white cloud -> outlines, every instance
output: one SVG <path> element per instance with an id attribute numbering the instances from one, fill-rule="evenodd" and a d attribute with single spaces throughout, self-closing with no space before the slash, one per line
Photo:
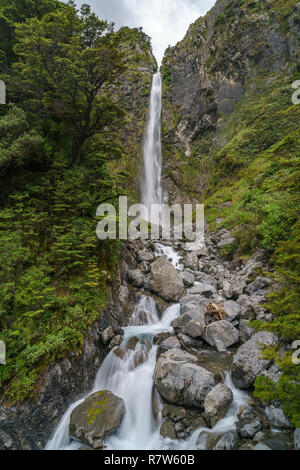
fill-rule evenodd
<path id="1" fill-rule="evenodd" d="M 144 30 L 152 39 L 154 53 L 159 63 L 160 63 L 166 48 L 170 45 L 174 45 L 183 38 L 190 24 L 194 22 L 197 18 L 203 15 L 215 4 L 216 0 L 84 0 L 77 0 L 76 4 L 88 3 L 101 19 L 105 19 L 115 22 L 117 28 L 126 25 L 132 27 L 138 27 L 142 26 Z"/>

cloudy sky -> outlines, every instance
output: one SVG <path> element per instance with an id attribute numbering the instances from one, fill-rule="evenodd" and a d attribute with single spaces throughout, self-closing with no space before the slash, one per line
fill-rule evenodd
<path id="1" fill-rule="evenodd" d="M 199 17 L 203 15 L 215 4 L 216 0 L 76 0 L 77 4 L 87 3 L 91 5 L 94 12 L 102 19 L 115 22 L 116 28 L 125 25 L 132 27 L 138 27 L 142 26 L 144 30 L 152 39 L 154 53 L 159 63 L 163 56 L 165 49 L 170 45 L 174 45 L 183 38 L 189 25 Z"/>

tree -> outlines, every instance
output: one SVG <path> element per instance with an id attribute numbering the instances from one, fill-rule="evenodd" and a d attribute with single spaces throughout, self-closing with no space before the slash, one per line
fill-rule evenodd
<path id="1" fill-rule="evenodd" d="M 70 165 L 79 163 L 84 145 L 99 133 L 108 132 L 111 124 L 122 116 L 123 112 L 113 98 L 113 83 L 125 68 L 122 55 L 117 48 L 117 36 L 108 22 L 99 20 L 90 10 L 89 6 L 83 5 L 79 13 L 70 3 L 66 8 L 44 15 L 42 19 L 34 18 L 23 24 L 16 25 L 17 44 L 14 49 L 19 58 L 18 62 L 14 65 L 23 94 L 26 107 L 44 118 L 51 118 L 58 127 L 63 120 L 63 134 L 62 139 L 68 148 Z"/>

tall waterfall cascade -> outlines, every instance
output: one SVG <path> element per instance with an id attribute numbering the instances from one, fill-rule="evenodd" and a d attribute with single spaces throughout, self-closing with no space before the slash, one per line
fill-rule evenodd
<path id="1" fill-rule="evenodd" d="M 150 216 L 151 205 L 154 204 L 160 205 L 163 203 L 162 174 L 162 155 L 161 132 L 161 119 L 162 97 L 162 84 L 161 73 L 157 72 L 153 77 L 147 126 L 144 141 L 143 153 L 144 171 L 141 187 L 141 198 L 142 202 L 147 208 Z"/>

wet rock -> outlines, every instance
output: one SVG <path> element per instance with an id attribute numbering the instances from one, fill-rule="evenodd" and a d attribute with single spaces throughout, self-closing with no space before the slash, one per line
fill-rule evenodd
<path id="1" fill-rule="evenodd" d="M 180 274 L 181 277 L 183 281 L 185 286 L 190 287 L 195 283 L 195 279 L 194 275 L 190 273 L 187 271 L 182 271 Z"/>
<path id="2" fill-rule="evenodd" d="M 95 393 L 90 396 L 74 409 L 71 415 L 69 428 L 70 436 L 89 446 L 94 447 L 98 443 L 115 433 L 120 426 L 125 413 L 125 405 L 123 400 L 108 391 L 101 391 Z"/>
<path id="3" fill-rule="evenodd" d="M 123 343 L 120 347 L 116 348 L 113 352 L 115 355 L 121 359 L 125 359 L 124 358 L 127 354 L 130 351 L 134 351 L 139 341 L 140 340 L 136 337 L 132 337 L 125 343 Z"/>
<path id="4" fill-rule="evenodd" d="M 253 443 L 255 444 L 261 442 L 265 439 L 265 435 L 262 431 L 258 431 L 260 432 L 257 432 L 253 438 Z"/>
<path id="5" fill-rule="evenodd" d="M 207 440 L 206 446 L 206 450 L 237 450 L 238 448 L 238 435 L 236 431 L 230 431 L 224 434 L 212 434 Z"/>
<path id="6" fill-rule="evenodd" d="M 223 321 L 214 322 L 207 326 L 205 331 L 203 335 L 203 338 L 210 346 L 215 347 L 221 352 L 223 352 L 222 345 L 226 348 L 231 346 L 239 341 L 239 333 L 237 329 L 232 326 L 228 321 L 222 320 Z"/>
<path id="7" fill-rule="evenodd" d="M 224 384 L 220 383 L 211 390 L 207 395 L 205 399 L 204 405 L 205 413 L 205 418 L 208 423 L 210 427 L 214 427 L 220 419 L 222 419 L 226 414 L 233 400 L 233 394 L 229 387 Z"/>
<path id="8" fill-rule="evenodd" d="M 110 326 L 104 330 L 100 335 L 101 339 L 104 344 L 104 345 L 108 345 L 112 339 L 115 335 L 115 333 L 112 327 Z"/>
<path id="9" fill-rule="evenodd" d="M 194 294 L 203 296 L 207 298 L 212 298 L 214 294 L 217 294 L 217 292 L 214 286 L 204 283 L 198 283 L 192 287 L 189 292 L 190 296 Z"/>
<path id="10" fill-rule="evenodd" d="M 134 269 L 136 270 L 128 270 L 127 273 L 127 279 L 129 283 L 135 287 L 140 288 L 143 286 L 145 279 L 144 275 L 143 274 L 139 269 Z"/>
<path id="11" fill-rule="evenodd" d="M 215 384 L 214 375 L 196 364 L 197 359 L 192 355 L 177 349 L 174 349 L 161 355 L 156 365 L 154 378 L 154 382 L 161 396 L 170 403 L 190 407 L 203 407 L 205 397 Z"/>
<path id="12" fill-rule="evenodd" d="M 151 264 L 151 271 L 152 279 L 150 282 L 150 287 L 152 291 L 160 296 L 167 301 L 172 301 L 176 302 L 183 296 L 185 292 L 185 288 L 182 280 L 179 274 L 171 263 L 163 257 L 159 257 L 158 259 Z"/>
<path id="13" fill-rule="evenodd" d="M 173 423 L 171 419 L 167 418 L 163 421 L 163 422 L 160 429 L 160 433 L 162 437 L 172 439 L 174 440 L 177 439 L 177 434 L 174 423 Z"/>
<path id="14" fill-rule="evenodd" d="M 277 428 L 284 429 L 291 429 L 291 424 L 284 414 L 283 410 L 272 405 L 268 407 L 265 410 L 266 415 L 271 424 L 272 425 Z"/>
<path id="15" fill-rule="evenodd" d="M 123 337 L 121 335 L 117 335 L 110 341 L 109 346 L 109 348 L 110 350 L 115 348 L 116 347 L 120 346 L 123 341 Z"/>
<path id="16" fill-rule="evenodd" d="M 249 439 L 247 438 L 252 438 L 256 433 L 260 431 L 262 427 L 261 423 L 258 418 L 251 419 L 251 416 L 250 418 L 242 419 L 240 423 L 239 421 L 237 428 L 239 433 L 243 438 Z"/>
<path id="17" fill-rule="evenodd" d="M 232 380 L 236 387 L 243 389 L 248 388 L 252 386 L 257 376 L 261 374 L 270 365 L 271 361 L 266 359 L 261 359 L 261 346 L 275 345 L 278 341 L 277 337 L 273 334 L 268 332 L 261 332 L 255 334 L 252 338 L 240 347 L 234 358 L 232 368 Z"/>

